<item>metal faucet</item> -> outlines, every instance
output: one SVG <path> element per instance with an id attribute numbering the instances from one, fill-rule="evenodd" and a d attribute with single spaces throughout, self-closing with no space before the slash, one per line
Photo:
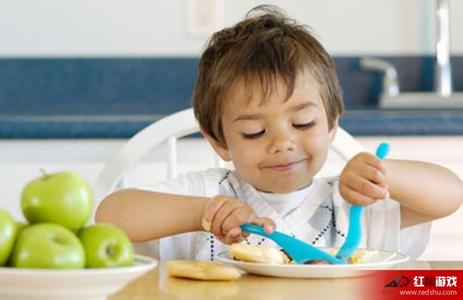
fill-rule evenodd
<path id="1" fill-rule="evenodd" d="M 397 77 L 397 71 L 393 65 L 383 60 L 371 58 L 363 58 L 360 63 L 362 68 L 368 70 L 381 71 L 384 73 L 383 84 L 383 89 L 380 95 L 379 104 L 379 108 L 401 108 L 424 109 L 445 109 L 463 108 L 463 92 L 453 92 L 452 87 L 452 78 L 450 60 L 450 15 L 449 0 L 436 0 L 436 54 L 435 77 L 435 93 L 421 91 L 400 93 Z"/>
<path id="2" fill-rule="evenodd" d="M 452 91 L 452 80 L 450 60 L 450 34 L 449 11 L 449 0 L 437 0 L 437 10 L 436 8 L 437 24 L 436 49 L 436 59 L 437 61 L 435 71 L 435 81 L 436 91 L 440 96 L 447 97 L 451 95 Z"/>
<path id="3" fill-rule="evenodd" d="M 382 91 L 381 96 L 388 96 L 393 97 L 398 95 L 400 91 L 399 87 L 397 70 L 392 64 L 384 60 L 373 58 L 362 58 L 360 61 L 360 65 L 363 69 L 370 70 L 379 71 L 384 73 L 382 84 Z"/>

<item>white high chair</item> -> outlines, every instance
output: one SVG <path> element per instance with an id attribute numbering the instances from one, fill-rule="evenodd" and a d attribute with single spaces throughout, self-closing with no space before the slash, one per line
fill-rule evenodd
<path id="1" fill-rule="evenodd" d="M 144 158 L 157 147 L 167 143 L 168 158 L 166 162 L 167 166 L 167 170 L 166 179 L 174 179 L 177 175 L 177 140 L 188 135 L 199 132 L 199 127 L 194 115 L 193 110 L 190 108 L 165 117 L 153 123 L 136 134 L 108 161 L 98 176 L 94 184 L 94 193 L 96 201 L 95 208 L 103 197 L 114 190 L 127 187 L 126 180 L 126 175 L 138 162 Z M 364 151 L 364 147 L 342 128 L 338 128 L 335 138 L 331 146 L 331 150 L 338 154 L 343 160 L 348 160 L 358 153 Z M 156 243 L 147 242 L 136 245 L 137 252 L 147 255 L 156 250 Z M 216 166 L 223 166 L 223 161 L 217 156 L 215 162 Z"/>

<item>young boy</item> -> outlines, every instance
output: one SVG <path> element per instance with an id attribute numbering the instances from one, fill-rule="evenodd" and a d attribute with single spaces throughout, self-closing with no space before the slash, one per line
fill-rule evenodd
<path id="1" fill-rule="evenodd" d="M 268 233 L 277 229 L 318 246 L 340 246 L 344 241 L 348 224 L 348 212 L 350 205 L 366 205 L 361 247 L 405 252 L 412 257 L 419 257 L 428 242 L 431 220 L 449 215 L 458 208 L 463 198 L 463 190 L 461 180 L 446 168 L 422 162 L 393 160 L 381 161 L 368 152 L 360 153 L 348 162 L 338 178 L 313 178 L 325 163 L 330 145 L 336 133 L 339 116 L 343 110 L 341 92 L 331 58 L 307 28 L 286 17 L 273 7 L 265 6 L 253 9 L 243 21 L 230 28 L 223 29 L 213 35 L 199 62 L 199 71 L 193 97 L 193 107 L 203 135 L 222 159 L 233 162 L 235 170 L 215 169 L 187 174 L 175 180 L 146 189 L 124 189 L 108 195 L 99 206 L 96 213 L 96 221 L 114 223 L 125 231 L 134 243 L 161 239 L 161 259 L 212 259 L 229 244 L 242 241 L 255 245 L 274 244 L 262 237 L 242 235 L 239 225 L 249 222 L 262 225 Z"/>

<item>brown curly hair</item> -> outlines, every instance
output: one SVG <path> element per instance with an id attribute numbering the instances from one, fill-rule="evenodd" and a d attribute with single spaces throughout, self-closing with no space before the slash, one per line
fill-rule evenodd
<path id="1" fill-rule="evenodd" d="M 263 95 L 267 98 L 274 88 L 276 78 L 282 78 L 287 87 L 287 98 L 292 95 L 297 75 L 308 70 L 318 85 L 329 124 L 330 129 L 334 126 L 334 122 L 343 110 L 342 92 L 337 77 L 333 61 L 327 52 L 312 34 L 309 28 L 285 16 L 276 6 L 262 5 L 252 9 L 246 14 L 246 18 L 232 27 L 224 29 L 213 34 L 199 61 L 198 72 L 193 95 L 193 106 L 196 117 L 202 129 L 226 148 L 226 144 L 221 123 L 224 105 L 231 87 L 239 80 L 248 84 L 252 82 L 258 82 L 262 88 Z"/>

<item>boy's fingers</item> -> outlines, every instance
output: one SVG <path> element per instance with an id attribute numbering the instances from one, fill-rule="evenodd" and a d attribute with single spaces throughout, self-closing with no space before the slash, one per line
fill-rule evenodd
<path id="1" fill-rule="evenodd" d="M 353 179 L 349 182 L 348 187 L 352 190 L 364 196 L 368 197 L 372 199 L 384 199 L 388 197 L 388 190 L 364 178 L 360 177 L 353 177 Z"/>
<path id="2" fill-rule="evenodd" d="M 377 184 L 383 188 L 383 189 L 388 190 L 389 189 L 389 185 L 385 182 L 382 182 Z"/>
<path id="3" fill-rule="evenodd" d="M 241 231 L 240 227 L 237 227 L 233 228 L 226 234 L 229 235 L 234 238 L 238 237 L 239 235 L 240 237 Z"/>
<path id="4" fill-rule="evenodd" d="M 206 204 L 203 214 L 203 219 L 204 219 L 210 223 L 213 219 L 215 214 L 226 201 L 228 199 L 225 197 L 216 197 L 218 196 L 211 198 Z"/>
<path id="5" fill-rule="evenodd" d="M 374 155 L 370 153 L 367 153 L 369 154 L 364 156 L 364 160 L 366 164 L 378 169 L 379 169 L 383 172 L 385 172 L 386 171 L 384 166 L 382 162 L 379 158 Z"/>
<path id="6" fill-rule="evenodd" d="M 276 226 L 276 225 L 272 219 L 264 217 L 256 217 L 251 220 L 252 223 L 259 225 L 263 227 L 265 232 L 270 233 L 271 233 L 275 230 Z"/>
<path id="7" fill-rule="evenodd" d="M 222 205 L 226 202 L 226 198 L 224 197 L 218 197 L 216 196 L 207 201 L 203 214 L 202 221 L 201 219 L 201 224 L 204 230 L 210 232 L 212 228 L 211 229 L 212 222 L 214 218 L 215 215 Z"/>
<path id="8" fill-rule="evenodd" d="M 374 199 L 359 193 L 351 189 L 348 189 L 344 191 L 344 196 L 348 202 L 352 203 L 354 205 L 361 205 L 366 206 L 372 204 L 377 201 Z"/>
<path id="9" fill-rule="evenodd" d="M 380 161 L 377 157 L 370 153 L 368 154 L 370 155 L 365 156 L 365 162 L 369 165 L 373 166 L 374 167 L 378 167 L 380 162 Z"/>
<path id="10" fill-rule="evenodd" d="M 380 169 L 372 167 L 367 165 L 366 167 L 361 169 L 360 176 L 373 182 L 377 184 L 384 183 L 385 183 L 385 175 Z"/>
<path id="11" fill-rule="evenodd" d="M 221 235 L 224 236 L 228 238 L 237 238 L 242 232 L 240 227 L 235 225 L 234 227 L 227 229 L 222 229 L 222 231 Z"/>
<path id="12" fill-rule="evenodd" d="M 239 206 L 232 210 L 228 215 L 221 223 L 221 227 L 220 229 L 222 233 L 227 233 L 231 230 L 238 230 L 241 234 L 241 230 L 239 226 L 244 223 L 246 223 L 247 215 L 250 212 L 243 206 Z"/>
<path id="13" fill-rule="evenodd" d="M 211 226 L 212 226 L 211 222 L 207 221 L 203 218 L 202 217 L 201 223 L 201 227 L 205 230 L 203 231 L 210 232 L 211 232 Z"/>
<path id="14" fill-rule="evenodd" d="M 231 227 L 228 223 L 232 222 L 232 226 L 236 226 L 233 222 L 237 217 L 229 217 L 233 214 L 234 216 L 240 212 L 240 209 L 244 207 L 244 205 L 237 201 L 226 201 L 220 208 L 216 213 L 212 221 L 212 232 L 215 234 L 224 234 L 229 231 Z"/>
<path id="15" fill-rule="evenodd" d="M 245 237 L 241 234 L 241 230 L 240 227 L 234 227 L 225 234 L 224 234 L 220 236 L 216 236 L 220 241 L 226 244 L 230 244 L 240 242 Z"/>
<path id="16" fill-rule="evenodd" d="M 241 236 L 241 231 L 239 227 L 236 227 L 232 229 L 226 234 L 225 241 L 229 244 L 240 242 L 243 238 L 242 234 Z"/>

